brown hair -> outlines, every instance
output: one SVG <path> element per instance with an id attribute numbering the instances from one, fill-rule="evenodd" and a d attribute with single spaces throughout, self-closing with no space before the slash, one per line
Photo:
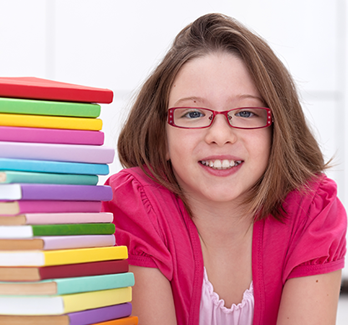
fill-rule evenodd
<path id="1" fill-rule="evenodd" d="M 172 46 L 162 61 L 145 82 L 138 95 L 118 141 L 118 151 L 121 164 L 127 168 L 138 166 L 145 171 L 145 165 L 155 180 L 181 197 L 186 204 L 185 198 L 176 180 L 170 163 L 166 159 L 166 123 L 169 94 L 176 75 L 184 64 L 193 59 L 213 52 L 222 51 L 238 55 L 245 63 L 267 107 L 271 109 L 274 121 L 273 125 L 272 146 L 268 166 L 263 176 L 250 190 L 245 201 L 249 212 L 254 213 L 259 220 L 271 214 L 280 221 L 285 215 L 282 206 L 283 200 L 290 191 L 303 188 L 307 181 L 321 172 L 326 168 L 323 157 L 318 145 L 306 123 L 295 86 L 289 73 L 264 40 L 247 29 L 232 18 L 219 14 L 208 14 L 201 17 L 183 29 L 176 37 Z"/>

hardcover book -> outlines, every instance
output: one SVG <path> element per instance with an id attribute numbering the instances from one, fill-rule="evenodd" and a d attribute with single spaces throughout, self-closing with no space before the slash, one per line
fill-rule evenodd
<path id="1" fill-rule="evenodd" d="M 114 158 L 115 152 L 114 148 L 103 146 L 73 145 L 53 144 L 34 143 L 16 142 L 8 142 L 0 141 L 0 158 L 23 159 L 46 160 L 72 162 L 105 164 L 112 163 Z"/>
<path id="2" fill-rule="evenodd" d="M 91 325 L 137 325 L 138 323 L 138 317 L 136 316 L 128 316 L 130 317 L 126 317 L 112 320 L 103 322 L 95 323 Z"/>
<path id="3" fill-rule="evenodd" d="M 0 184 L 0 200 L 43 200 L 88 201 L 111 201 L 113 193 L 110 186 L 102 185 L 76 185 L 54 184 L 36 184 L 24 183 L 20 184 L 14 183 L 16 184 Z"/>
<path id="4" fill-rule="evenodd" d="M 87 103 L 68 102 L 60 101 L 31 100 L 25 99 L 7 98 L 0 97 L 0 112 L 3 113 L 19 114 L 59 116 L 82 117 L 92 117 L 94 118 L 99 116 L 101 109 L 100 105 Z"/>
<path id="5" fill-rule="evenodd" d="M 17 171 L 40 172 L 52 173 L 73 174 L 100 175 L 107 175 L 109 172 L 109 166 L 106 164 L 99 164 L 67 162 L 51 161 L 41 160 L 19 159 L 4 158 L 0 158 L 0 171 L 8 170 Z"/>
<path id="6" fill-rule="evenodd" d="M 46 79 L 31 77 L 2 77 L 0 80 L 0 96 L 5 97 L 22 98 L 41 99 L 78 102 L 103 103 L 111 103 L 113 98 L 113 92 L 108 89 L 89 87 L 79 85 L 60 82 Z"/>
<path id="7" fill-rule="evenodd" d="M 130 316 L 132 311 L 132 306 L 130 302 L 125 303 L 114 305 L 98 308 L 77 312 L 60 315 L 42 316 L 0 315 L 0 324 L 15 325 L 76 325 L 83 325 L 106 321 L 114 319 L 124 318 Z"/>
<path id="8" fill-rule="evenodd" d="M 112 289 L 126 287 L 130 287 L 134 285 L 134 277 L 133 273 L 129 272 L 127 273 L 112 274 L 104 275 L 92 276 L 45 280 L 37 282 L 0 282 L 0 295 L 63 295 L 84 292 L 96 291 Z"/>
<path id="9" fill-rule="evenodd" d="M 113 221 L 113 214 L 108 212 L 101 212 L 97 213 L 29 213 L 13 216 L 0 216 L 0 225 L 29 225 L 60 224 L 83 223 L 109 223 Z"/>
<path id="10" fill-rule="evenodd" d="M 0 125 L 3 126 L 24 127 L 41 128 L 71 129 L 82 130 L 93 130 L 98 131 L 102 129 L 102 120 L 97 118 L 85 118 L 69 117 L 47 116 L 38 115 L 10 114 L 0 113 Z"/>
<path id="11" fill-rule="evenodd" d="M 48 143 L 67 144 L 90 145 L 102 145 L 104 142 L 104 133 L 101 131 L 77 130 L 61 129 L 38 128 L 22 127 L 0 126 L 0 141 L 21 142 Z"/>
<path id="12" fill-rule="evenodd" d="M 96 308 L 128 302 L 130 302 L 132 298 L 132 287 L 127 287 L 125 288 L 121 288 L 97 291 L 86 292 L 66 295 L 38 296 L 0 296 L 0 314 L 15 315 L 56 315 L 79 311 Z"/>
<path id="13" fill-rule="evenodd" d="M 115 225 L 112 223 L 82 223 L 78 224 L 63 224 L 41 225 L 34 225 L 12 226 L 0 226 L 0 239 L 12 239 L 29 238 L 41 236 L 62 236 L 85 235 L 105 235 L 114 234 L 115 230 Z"/>
<path id="14" fill-rule="evenodd" d="M 56 250 L 76 248 L 89 248 L 94 247 L 115 246 L 115 236 L 112 234 L 108 235 L 78 235 L 74 236 L 70 235 L 58 236 L 45 236 L 37 237 L 26 239 L 0 239 L 0 250 Z"/>
<path id="15" fill-rule="evenodd" d="M 71 249 L 61 250 L 41 251 L 37 250 L 29 251 L 0 251 L 0 266 L 44 266 L 68 264 L 74 264 L 92 262 L 107 260 L 115 260 L 128 258 L 127 246 L 113 246 L 111 247 L 101 247 L 91 248 Z"/>
<path id="16" fill-rule="evenodd" d="M 88 185 L 97 185 L 98 181 L 98 176 L 96 175 L 61 174 L 55 173 L 41 173 L 35 172 L 13 171 L 0 171 L 0 184 L 21 183 L 30 183 L 53 184 Z"/>
<path id="17" fill-rule="evenodd" d="M 24 200 L 20 201 L 10 201 L 0 202 L 0 216 L 15 215 L 23 214 L 28 213 L 58 213 L 93 212 L 93 213 L 101 211 L 101 201 L 68 201 L 46 200 L 35 200 L 27 201 Z"/>
<path id="18" fill-rule="evenodd" d="M 92 262 L 73 264 L 60 265 L 36 267 L 0 267 L 0 281 L 38 281 L 46 279 L 61 278 L 74 277 L 89 276 L 106 274 L 123 273 L 129 271 L 128 260 L 126 259 L 119 260 L 111 260 Z"/>

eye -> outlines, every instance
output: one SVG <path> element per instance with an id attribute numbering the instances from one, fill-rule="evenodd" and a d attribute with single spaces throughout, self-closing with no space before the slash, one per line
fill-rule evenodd
<path id="1" fill-rule="evenodd" d="M 189 111 L 182 114 L 181 118 L 195 119 L 200 118 L 205 116 L 206 115 L 202 112 L 198 110 L 192 110 L 194 111 Z"/>
<path id="2" fill-rule="evenodd" d="M 241 110 L 243 111 L 240 111 L 234 115 L 236 116 L 244 118 L 249 118 L 255 116 L 255 114 L 251 111 L 245 110 Z"/>

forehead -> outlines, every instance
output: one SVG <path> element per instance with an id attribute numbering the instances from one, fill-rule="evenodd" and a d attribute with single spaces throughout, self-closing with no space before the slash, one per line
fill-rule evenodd
<path id="1" fill-rule="evenodd" d="M 239 57 L 233 54 L 223 52 L 219 52 L 205 55 L 205 56 L 193 59 L 185 64 L 178 73 L 174 81 L 170 92 L 169 101 L 170 107 L 176 106 L 185 105 L 185 102 L 192 103 L 198 103 L 207 105 L 212 103 L 219 104 L 227 101 L 231 102 L 249 98 L 253 98 L 262 101 L 261 97 L 245 64 Z"/>

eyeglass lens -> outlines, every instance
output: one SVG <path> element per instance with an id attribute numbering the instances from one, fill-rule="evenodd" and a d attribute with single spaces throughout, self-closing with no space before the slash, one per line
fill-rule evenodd
<path id="1" fill-rule="evenodd" d="M 234 127 L 243 128 L 256 128 L 263 127 L 267 125 L 268 117 L 268 113 L 266 109 L 262 108 L 241 108 L 235 109 L 225 112 L 215 112 L 207 109 L 199 108 L 175 108 L 173 116 L 175 125 L 180 127 L 191 128 L 200 128 L 209 126 L 212 122 L 214 115 L 223 114 L 226 118 L 229 124 Z"/>

